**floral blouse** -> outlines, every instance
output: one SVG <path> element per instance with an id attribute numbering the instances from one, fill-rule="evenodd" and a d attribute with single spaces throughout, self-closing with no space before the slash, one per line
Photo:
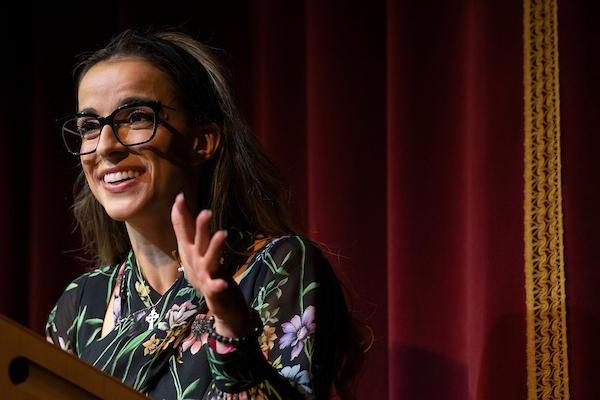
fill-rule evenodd
<path id="1" fill-rule="evenodd" d="M 333 377 L 333 362 L 337 355 L 336 330 L 343 325 L 338 320 L 347 314 L 342 292 L 329 263 L 315 246 L 299 236 L 287 236 L 273 240 L 256 253 L 248 267 L 238 279 L 240 287 L 247 301 L 259 314 L 263 323 L 263 331 L 256 343 L 222 354 L 217 352 L 203 329 L 198 329 L 206 319 L 206 307 L 202 294 L 198 292 L 182 277 L 162 296 L 147 285 L 136 264 L 133 251 L 122 264 L 97 269 L 84 274 L 69 284 L 51 312 L 46 327 L 47 339 L 96 367 L 119 378 L 126 384 L 154 399 L 285 399 L 328 398 Z M 110 299 L 114 296 L 113 311 L 115 326 L 113 330 L 101 337 L 103 321 Z M 156 320 L 147 317 L 153 311 L 158 314 Z"/>

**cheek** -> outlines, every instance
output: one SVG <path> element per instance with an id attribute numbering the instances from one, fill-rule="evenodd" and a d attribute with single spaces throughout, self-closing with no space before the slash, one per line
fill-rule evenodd
<path id="1" fill-rule="evenodd" d="M 98 182 L 94 177 L 94 172 L 93 163 L 87 162 L 85 160 L 81 160 L 81 167 L 87 182 L 88 186 L 96 198 L 98 197 L 97 194 L 96 186 Z"/>
<path id="2" fill-rule="evenodd" d="M 151 173 L 151 178 L 154 182 L 154 185 L 165 186 L 179 185 L 184 175 L 184 163 L 178 153 L 174 150 L 170 141 L 160 138 L 164 140 L 152 141 L 150 145 L 140 149 L 140 155 L 143 159 Z"/>
<path id="3" fill-rule="evenodd" d="M 161 191 L 165 190 L 171 192 L 173 188 L 181 188 L 183 179 L 183 171 L 178 167 L 171 162 L 164 159 L 160 159 L 155 165 L 156 168 L 154 176 L 155 181 L 154 183 Z"/>
<path id="4" fill-rule="evenodd" d="M 90 168 L 90 166 L 83 163 L 82 163 L 81 167 L 88 183 L 89 184 L 91 185 L 93 183 L 92 180 L 93 176 L 92 168 Z"/>

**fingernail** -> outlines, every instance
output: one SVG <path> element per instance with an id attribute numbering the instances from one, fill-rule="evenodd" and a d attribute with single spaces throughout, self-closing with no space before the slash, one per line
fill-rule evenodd
<path id="1" fill-rule="evenodd" d="M 228 234 L 228 231 L 226 230 L 222 230 L 224 237 L 225 238 L 227 238 Z"/>

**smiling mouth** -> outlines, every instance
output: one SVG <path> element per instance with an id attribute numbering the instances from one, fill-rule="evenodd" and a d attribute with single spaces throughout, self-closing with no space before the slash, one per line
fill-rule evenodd
<path id="1" fill-rule="evenodd" d="M 105 174 L 103 178 L 104 183 L 111 184 L 117 184 L 136 178 L 141 175 L 140 171 L 127 170 L 129 171 L 123 171 L 112 173 Z"/>

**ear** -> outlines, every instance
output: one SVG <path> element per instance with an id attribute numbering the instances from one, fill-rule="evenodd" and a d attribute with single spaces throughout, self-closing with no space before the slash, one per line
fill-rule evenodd
<path id="1" fill-rule="evenodd" d="M 198 163 L 202 163 L 212 158 L 217 151 L 219 147 L 221 136 L 221 131 L 219 126 L 215 122 L 212 122 L 201 125 L 196 129 L 193 140 L 193 152 Z"/>

